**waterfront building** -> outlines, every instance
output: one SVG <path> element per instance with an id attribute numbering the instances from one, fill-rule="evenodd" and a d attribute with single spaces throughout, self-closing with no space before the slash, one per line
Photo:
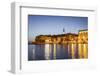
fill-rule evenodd
<path id="1" fill-rule="evenodd" d="M 78 34 L 70 33 L 63 34 L 53 35 L 42 35 L 36 36 L 34 44 L 35 43 L 40 44 L 38 43 L 42 44 L 41 43 L 45 44 L 44 43 L 48 44 L 51 43 L 51 44 L 54 43 L 64 44 L 71 43 L 77 43 L 81 44 L 84 43 L 88 43 L 88 31 L 86 30 L 79 30 Z"/>
<path id="2" fill-rule="evenodd" d="M 77 34 L 68 33 L 66 34 L 53 35 L 41 35 L 36 37 L 35 41 L 38 43 L 60 43 L 58 44 L 64 43 L 62 44 L 67 43 L 77 43 L 78 39 L 78 35 Z"/>
<path id="3" fill-rule="evenodd" d="M 78 43 L 88 43 L 88 30 L 80 30 L 78 34 Z"/>

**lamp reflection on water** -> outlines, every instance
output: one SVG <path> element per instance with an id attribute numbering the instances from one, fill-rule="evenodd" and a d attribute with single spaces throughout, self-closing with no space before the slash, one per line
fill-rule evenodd
<path id="1" fill-rule="evenodd" d="M 88 44 L 40 44 L 38 45 L 29 45 L 29 60 L 41 60 L 39 59 L 43 60 L 47 60 L 58 59 L 75 59 L 88 58 Z"/>
<path id="2" fill-rule="evenodd" d="M 56 44 L 54 44 L 54 49 L 53 56 L 55 60 L 56 58 Z"/>
<path id="3" fill-rule="evenodd" d="M 78 44 L 79 57 L 80 58 L 88 58 L 88 44 Z"/>
<path id="4" fill-rule="evenodd" d="M 72 43 L 71 48 L 72 52 L 71 50 L 72 55 L 72 59 L 76 57 L 74 56 L 75 52 L 75 45 L 73 44 Z"/>
<path id="5" fill-rule="evenodd" d="M 82 44 L 78 44 L 78 52 L 79 58 L 82 58 L 82 50 L 83 52 L 82 48 Z"/>
<path id="6" fill-rule="evenodd" d="M 87 44 L 83 44 L 83 50 L 84 58 L 88 58 L 88 45 Z"/>
<path id="7" fill-rule="evenodd" d="M 45 58 L 46 60 L 50 59 L 50 56 L 51 48 L 49 44 L 46 44 L 45 47 Z"/>

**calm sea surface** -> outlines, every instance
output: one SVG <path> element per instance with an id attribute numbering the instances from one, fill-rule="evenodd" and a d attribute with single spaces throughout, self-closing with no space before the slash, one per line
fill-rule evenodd
<path id="1" fill-rule="evenodd" d="M 28 47 L 28 59 L 29 61 L 34 60 L 48 60 L 63 59 L 79 59 L 84 58 L 82 59 L 87 58 L 88 58 L 88 44 L 41 44 L 37 45 L 29 44 Z"/>

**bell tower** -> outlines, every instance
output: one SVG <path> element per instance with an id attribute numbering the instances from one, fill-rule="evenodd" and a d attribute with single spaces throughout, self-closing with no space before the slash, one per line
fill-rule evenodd
<path id="1" fill-rule="evenodd" d="M 63 28 L 63 32 L 65 35 L 65 28 Z"/>

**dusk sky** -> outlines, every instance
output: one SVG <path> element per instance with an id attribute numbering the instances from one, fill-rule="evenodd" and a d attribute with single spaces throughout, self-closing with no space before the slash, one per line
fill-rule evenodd
<path id="1" fill-rule="evenodd" d="M 49 35 L 47 34 L 51 35 L 49 34 L 54 35 L 55 33 L 55 35 L 59 34 L 63 34 L 63 29 L 65 29 L 65 32 L 68 33 L 74 33 L 78 34 L 78 31 L 81 30 L 88 29 L 88 17 L 78 17 L 74 16 L 76 17 L 72 16 L 50 16 L 36 15 L 29 15 L 28 18 L 28 41 L 33 41 L 34 40 L 36 36 L 41 35 Z"/>

